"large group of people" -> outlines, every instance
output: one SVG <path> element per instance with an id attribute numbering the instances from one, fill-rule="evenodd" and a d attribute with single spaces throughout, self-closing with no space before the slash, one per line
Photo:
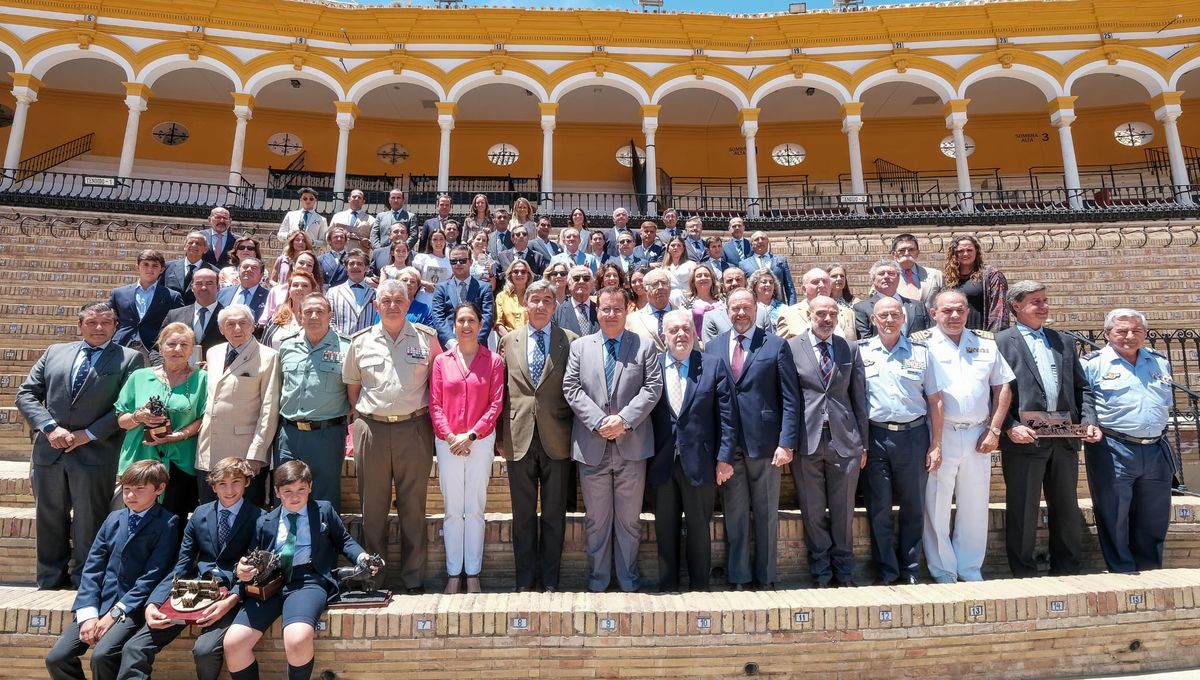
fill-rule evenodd
<path id="1" fill-rule="evenodd" d="M 369 555 L 400 554 L 392 570 L 400 593 L 424 593 L 427 487 L 434 458 L 444 502 L 445 593 L 481 592 L 488 483 L 496 454 L 508 460 L 516 591 L 559 590 L 566 515 L 578 488 L 584 501 L 588 590 L 642 590 L 639 554 L 642 509 L 655 513 L 659 591 L 776 588 L 781 471 L 789 466 L 795 484 L 812 587 L 855 586 L 867 571 L 881 584 L 918 582 L 921 553 L 935 582 L 980 581 L 988 535 L 991 454 L 1001 450 L 1007 497 L 1004 547 L 1014 576 L 1032 576 L 1039 495 L 1044 491 L 1049 510 L 1051 574 L 1081 570 L 1077 442 L 1082 438 L 1103 557 L 1111 572 L 1161 567 L 1174 462 L 1164 434 L 1171 397 L 1169 361 L 1146 345 L 1146 317 L 1133 309 L 1114 309 L 1104 319 L 1108 347 L 1076 360 L 1073 337 L 1048 328 L 1049 291 L 1035 280 L 1009 284 L 971 235 L 952 238 L 942 270 L 921 265 L 918 239 L 903 233 L 868 273 L 872 291 L 856 297 L 844 265 L 812 266 L 794 282 L 788 258 L 771 252 L 771 237 L 731 218 L 726 239 L 703 235 L 703 221 L 669 211 L 634 228 L 624 207 L 613 212 L 613 227 L 598 231 L 579 208 L 554 240 L 550 221 L 525 201 L 493 210 L 480 194 L 461 223 L 448 196 L 439 198 L 436 214 L 420 223 L 394 189 L 386 212 L 369 215 L 359 191 L 328 221 L 314 210 L 316 193 L 306 188 L 278 228 L 283 250 L 268 268 L 257 240 L 232 233 L 229 210 L 213 208 L 207 229 L 188 233 L 178 260 L 148 249 L 137 256 L 136 281 L 79 311 L 80 341 L 49 346 L 22 386 L 15 401 L 32 429 L 38 588 L 78 588 L 73 622 L 46 661 L 53 677 L 80 677 L 78 656 L 90 646 L 95 677 L 148 678 L 154 654 L 180 631 L 159 609 L 173 577 L 212 576 L 232 593 L 204 615 L 196 653 L 198 677 L 215 678 L 224 660 L 234 680 L 258 677 L 252 646 L 282 616 L 290 679 L 311 675 L 313 626 L 336 586 L 329 575 L 339 554 L 365 565 Z M 256 575 L 241 557 L 254 547 L 275 551 L 285 566 L 284 589 L 267 601 L 243 600 L 238 584 Z M 866 500 L 873 568 L 860 570 L 852 548 L 856 492 Z M 345 508 L 341 496 L 341 468 L 349 447 L 357 469 L 360 507 Z M 709 525 L 719 504 L 724 517 L 725 565 L 713 565 Z M 1073 426 L 1076 439 L 1053 437 L 1039 428 L 1039 413 Z M 362 547 L 344 531 L 338 512 L 362 512 Z"/>

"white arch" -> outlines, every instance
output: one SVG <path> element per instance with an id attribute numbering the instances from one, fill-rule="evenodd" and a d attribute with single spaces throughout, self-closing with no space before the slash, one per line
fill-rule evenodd
<path id="1" fill-rule="evenodd" d="M 1008 69 L 999 64 L 990 65 L 968 74 L 960 85 L 957 94 L 957 98 L 966 98 L 967 91 L 970 86 L 983 80 L 997 78 L 1008 78 L 1022 81 L 1038 88 L 1048 102 L 1056 97 L 1065 95 L 1065 91 L 1054 77 L 1038 68 L 1023 64 L 1012 63 Z"/>
<path id="2" fill-rule="evenodd" d="M 78 59 L 98 59 L 112 63 L 122 69 L 126 81 L 134 82 L 134 70 L 130 64 L 124 57 L 108 48 L 93 44 L 86 50 L 81 50 L 77 44 L 63 44 L 45 50 L 32 57 L 26 66 L 26 72 L 41 80 L 55 66 Z"/>
<path id="3" fill-rule="evenodd" d="M 243 91 L 256 96 L 267 86 L 275 82 L 296 78 L 311 80 L 324 84 L 331 90 L 339 101 L 345 101 L 345 93 L 340 83 L 328 74 L 318 69 L 305 65 L 298 71 L 291 65 L 281 64 L 267 68 L 252 75 L 245 82 Z"/>
<path id="4" fill-rule="evenodd" d="M 798 79 L 793 75 L 783 75 L 773 79 L 764 84 L 753 93 L 750 99 L 750 107 L 759 107 L 762 101 L 771 94 L 790 87 L 806 88 L 811 87 L 831 95 L 841 105 L 851 101 L 851 93 L 844 85 L 826 76 L 806 73 Z"/>
<path id="5" fill-rule="evenodd" d="M 13 72 L 18 73 L 24 73 L 24 69 L 23 61 L 15 48 L 0 40 L 0 52 L 10 58 L 14 64 Z"/>
<path id="6" fill-rule="evenodd" d="M 1114 65 L 1104 60 L 1098 60 L 1082 65 L 1067 77 L 1063 88 L 1066 93 L 1070 94 L 1075 83 L 1083 77 L 1097 73 L 1110 73 L 1125 76 L 1141 84 L 1148 91 L 1148 97 L 1154 97 L 1167 89 L 1167 81 L 1153 69 L 1137 62 L 1121 59 Z"/>
<path id="7" fill-rule="evenodd" d="M 567 78 L 557 85 L 550 93 L 550 101 L 556 103 L 561 101 L 565 95 L 578 89 L 589 86 L 608 86 L 622 91 L 633 97 L 639 105 L 648 104 L 650 100 L 649 95 L 641 85 L 627 76 L 615 73 L 606 73 L 602 77 L 592 72 L 584 72 Z"/>
<path id="8" fill-rule="evenodd" d="M 410 84 L 420 86 L 433 92 L 439 101 L 445 101 L 445 91 L 439 82 L 426 74 L 409 69 L 403 70 L 401 74 L 397 74 L 391 69 L 386 69 L 368 75 L 356 81 L 347 92 L 347 100 L 357 104 L 370 92 L 380 87 L 392 84 Z"/>
<path id="9" fill-rule="evenodd" d="M 1180 82 L 1183 77 L 1200 66 L 1200 55 L 1186 62 L 1173 72 L 1169 80 L 1169 91 L 1178 91 Z"/>
<path id="10" fill-rule="evenodd" d="M 727 81 L 717 77 L 707 75 L 702 79 L 698 79 L 693 75 L 686 75 L 677 77 L 662 84 L 651 96 L 651 104 L 660 104 L 665 97 L 672 92 L 684 89 L 703 89 L 719 93 L 731 100 L 738 109 L 744 109 L 751 108 L 749 101 L 741 90 Z"/>
<path id="11" fill-rule="evenodd" d="M 871 75 L 858 85 L 853 94 L 853 101 L 861 101 L 864 94 L 870 89 L 881 84 L 892 82 L 912 83 L 921 85 L 936 93 L 944 104 L 954 98 L 955 94 L 953 86 L 941 76 L 927 71 L 909 68 L 903 74 L 893 69 Z"/>
<path id="12" fill-rule="evenodd" d="M 547 93 L 543 86 L 530 76 L 513 70 L 506 69 L 498 76 L 494 71 L 488 70 L 473 73 L 463 78 L 454 84 L 446 95 L 445 101 L 458 102 L 468 92 L 481 86 L 492 84 L 510 84 L 531 91 L 542 102 L 549 101 Z"/>
<path id="13" fill-rule="evenodd" d="M 242 82 L 240 77 L 235 70 L 223 62 L 209 56 L 199 55 L 197 59 L 193 60 L 186 55 L 169 55 L 158 59 L 143 67 L 137 75 L 137 82 L 141 82 L 152 89 L 155 82 L 162 77 L 170 73 L 194 68 L 216 72 L 230 80 L 234 91 L 241 91 Z"/>

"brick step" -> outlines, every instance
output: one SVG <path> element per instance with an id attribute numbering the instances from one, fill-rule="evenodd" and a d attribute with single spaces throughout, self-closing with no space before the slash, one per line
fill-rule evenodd
<path id="1" fill-rule="evenodd" d="M 1200 615 L 1200 569 L 1169 569 L 1133 575 L 1102 574 L 962 584 L 734 593 L 689 593 L 673 596 L 612 593 L 503 594 L 398 596 L 382 609 L 328 610 L 319 622 L 315 645 L 315 677 L 328 669 L 332 677 L 370 680 L 472 678 L 728 678 L 749 676 L 874 680 L 885 677 L 1022 679 L 1195 669 Z M 44 677 L 44 656 L 71 619 L 72 592 L 0 588 L 5 613 L 0 619 L 1 678 Z M 154 677 L 171 680 L 194 677 L 191 630 L 158 655 Z M 278 621 L 257 646 L 256 655 L 265 678 L 282 678 L 285 661 Z"/>
<path id="2" fill-rule="evenodd" d="M 31 584 L 34 579 L 34 509 L 28 508 L 0 507 L 0 583 Z M 487 513 L 482 581 L 489 590 L 511 588 L 514 581 L 511 514 Z M 1200 567 L 1200 525 L 1195 517 L 1200 504 L 1194 499 L 1174 497 L 1172 519 L 1165 548 L 1164 564 L 1170 567 Z M 806 583 L 809 575 L 800 511 L 780 510 L 779 517 L 778 579 L 789 587 Z M 585 520 L 583 513 L 568 513 L 563 551 L 561 585 L 566 588 L 584 589 L 587 571 Z M 986 578 L 1004 578 L 1010 574 L 1004 551 L 1004 507 L 995 503 L 990 508 L 988 550 L 983 569 Z M 427 551 L 425 581 L 440 588 L 445 582 L 445 549 L 441 538 L 443 514 L 429 514 L 426 521 Z M 645 588 L 655 587 L 658 571 L 653 514 L 642 514 L 642 539 L 639 558 Z M 854 521 L 854 551 L 860 568 L 856 577 L 865 583 L 871 580 L 869 531 L 865 511 L 858 509 Z M 1104 564 L 1095 535 L 1094 518 L 1089 501 L 1081 501 L 1085 526 L 1082 561 L 1085 571 L 1103 571 Z M 387 554 L 389 582 L 398 583 L 399 554 L 398 521 L 394 515 L 389 517 Z M 714 566 L 722 565 L 725 553 L 723 517 L 718 513 L 710 526 Z M 1036 553 L 1046 570 L 1047 539 L 1043 517 L 1039 522 Z M 353 512 L 342 515 L 354 536 L 361 536 L 361 517 Z"/>

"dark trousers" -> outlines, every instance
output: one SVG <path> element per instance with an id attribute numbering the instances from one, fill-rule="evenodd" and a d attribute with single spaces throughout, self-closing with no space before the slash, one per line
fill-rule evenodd
<path id="1" fill-rule="evenodd" d="M 302 431 L 288 421 L 281 421 L 275 441 L 273 468 L 293 460 L 301 460 L 310 467 L 313 478 L 311 498 L 315 500 L 325 500 L 331 503 L 336 511 L 341 512 L 341 489 L 342 467 L 345 456 L 346 425 L 329 427 L 319 430 Z"/>
<path id="2" fill-rule="evenodd" d="M 135 614 L 126 618 L 124 622 L 116 622 L 99 641 L 93 650 L 90 663 L 92 680 L 115 680 L 120 666 L 123 645 L 138 629 L 142 624 L 141 616 Z M 86 680 L 80 658 L 90 647 L 79 639 L 80 624 L 73 620 L 64 630 L 46 658 L 45 662 L 51 680 Z"/>
<path id="3" fill-rule="evenodd" d="M 925 460 L 931 438 L 927 427 L 921 426 L 902 432 L 895 432 L 872 425 L 869 429 L 868 461 L 865 470 L 868 482 L 867 510 L 871 531 L 872 556 L 884 584 L 891 583 L 902 577 L 917 577 L 924 520 L 925 492 L 927 478 Z M 893 501 L 899 506 L 898 527 L 894 529 L 892 511 Z"/>
<path id="4" fill-rule="evenodd" d="M 116 460 L 109 466 L 88 466 L 80 464 L 71 454 L 64 454 L 54 464 L 31 466 L 31 480 L 36 510 L 36 578 L 39 589 L 50 589 L 69 583 L 77 588 L 89 550 L 109 510 L 116 473 Z M 73 557 L 74 566 L 68 575 L 68 564 Z"/>
<path id="5" fill-rule="evenodd" d="M 854 497 L 860 474 L 860 456 L 842 457 L 830 447 L 830 431 L 824 427 L 817 450 L 807 455 L 796 455 L 790 465 L 802 514 L 803 532 L 810 574 L 814 582 L 823 585 L 830 583 L 834 578 L 843 583 L 853 580 L 855 565 L 853 542 Z"/>
<path id="6" fill-rule="evenodd" d="M 749 458 L 740 449 L 735 455 L 733 463 L 734 475 L 720 487 L 724 511 L 727 554 L 727 576 L 729 584 L 746 584 L 756 580 L 761 585 L 773 584 L 777 579 L 778 516 L 781 472 L 780 468 L 773 466 L 771 458 Z M 750 555 L 753 540 L 753 561 Z"/>
<path id="7" fill-rule="evenodd" d="M 267 502 L 268 495 L 267 488 L 270 484 L 270 471 L 265 465 L 247 484 L 244 496 L 247 502 L 264 509 L 271 507 Z M 196 483 L 200 504 L 215 502 L 218 498 L 207 480 L 208 471 L 197 470 Z"/>
<path id="8" fill-rule="evenodd" d="M 671 478 L 664 483 L 654 487 L 655 503 L 654 507 L 659 567 L 659 592 L 676 592 L 680 590 L 680 543 L 684 543 L 689 579 L 689 590 L 704 591 L 710 588 L 711 554 L 710 524 L 714 511 L 716 485 L 692 486 L 685 476 L 680 462 L 677 458 L 673 464 Z"/>
<path id="9" fill-rule="evenodd" d="M 149 680 L 152 676 L 152 667 L 157 654 L 188 628 L 184 625 L 175 625 L 155 630 L 143 624 L 124 647 L 118 676 L 119 680 Z M 217 680 L 223 665 L 223 639 L 237 612 L 236 607 L 221 619 L 204 628 L 197 637 L 193 649 L 193 656 L 197 680 Z"/>
<path id="10" fill-rule="evenodd" d="M 1129 572 L 1162 567 L 1163 548 L 1171 516 L 1171 487 L 1174 474 L 1174 460 L 1165 437 L 1150 445 L 1130 444 L 1106 435 L 1100 442 L 1085 446 L 1085 460 L 1101 550 L 1110 572 Z"/>
<path id="11" fill-rule="evenodd" d="M 544 450 L 535 427 L 529 450 L 520 460 L 511 461 L 507 465 L 513 516 L 513 529 L 512 538 L 515 561 L 515 578 L 517 588 L 531 588 L 539 577 L 543 586 L 558 588 L 565 531 L 565 518 L 569 478 L 574 475 L 574 463 L 569 459 L 556 460 L 549 457 Z M 541 504 L 540 520 L 537 511 L 539 497 Z"/>
<path id="12" fill-rule="evenodd" d="M 1000 457 L 1006 488 L 1005 532 L 1008 565 L 1016 578 L 1038 576 L 1037 563 L 1034 555 L 1040 496 L 1044 493 L 1047 506 L 1049 538 L 1050 575 L 1072 575 L 1080 572 L 1082 521 L 1077 495 L 1079 456 L 1073 445 L 1059 443 L 1016 452 L 1006 452 Z"/>

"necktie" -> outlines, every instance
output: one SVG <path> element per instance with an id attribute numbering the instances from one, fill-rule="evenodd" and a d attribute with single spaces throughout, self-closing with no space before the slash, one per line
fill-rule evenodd
<path id="1" fill-rule="evenodd" d="M 401 220 L 400 211 L 393 211 L 393 214 L 394 222 L 400 222 Z"/>
<path id="2" fill-rule="evenodd" d="M 357 211 L 352 211 L 351 216 L 352 221 L 350 226 L 352 227 L 356 227 L 358 218 L 357 215 Z"/>
<path id="3" fill-rule="evenodd" d="M 140 524 L 142 517 L 137 514 L 131 513 L 128 521 L 129 533 L 132 535 L 137 529 Z"/>
<path id="4" fill-rule="evenodd" d="M 732 364 L 733 377 L 736 379 L 740 378 L 744 365 L 745 359 L 745 351 L 743 345 L 746 335 L 738 335 L 736 338 L 736 344 L 733 351 Z"/>
<path id="5" fill-rule="evenodd" d="M 468 282 L 464 281 L 459 281 L 458 284 L 460 302 L 467 300 L 468 290 Z"/>
<path id="6" fill-rule="evenodd" d="M 521 251 L 517 253 L 516 254 L 517 259 L 524 261 L 526 258 L 526 251 Z"/>
<path id="7" fill-rule="evenodd" d="M 541 376 L 545 366 L 546 354 L 544 344 L 545 330 L 536 330 L 533 335 L 535 344 L 532 362 L 530 366 L 531 375 L 534 385 L 540 383 Z"/>
<path id="8" fill-rule="evenodd" d="M 736 242 L 739 259 L 745 258 L 744 241 L 740 239 L 736 241 Z"/>
<path id="9" fill-rule="evenodd" d="M 203 337 L 207 321 L 207 317 L 209 310 L 205 307 L 200 307 L 197 313 L 197 320 L 193 328 L 197 344 L 198 342 L 198 345 Z"/>
<path id="10" fill-rule="evenodd" d="M 1047 401 L 1047 410 L 1053 411 L 1058 409 L 1059 383 L 1057 376 L 1057 367 L 1043 329 L 1040 329 L 1032 334 L 1034 341 L 1034 357 L 1041 381 L 1045 389 Z"/>
<path id="11" fill-rule="evenodd" d="M 84 345 L 82 349 L 84 357 L 74 377 L 72 384 L 71 393 L 73 398 L 77 395 L 83 384 L 91 368 L 92 359 L 94 355 L 99 349 Z"/>
<path id="12" fill-rule="evenodd" d="M 302 216 L 302 220 L 299 226 L 300 230 L 306 230 L 307 228 L 311 213 L 310 211 L 305 210 Z"/>
<path id="13" fill-rule="evenodd" d="M 673 413 L 678 416 L 682 405 L 683 393 L 683 363 L 675 362 L 672 367 L 675 370 L 668 370 L 667 375 L 668 401 Z"/>
<path id="14" fill-rule="evenodd" d="M 299 514 L 294 512 L 287 513 L 288 529 L 288 534 L 282 547 L 280 553 L 280 565 L 285 577 L 285 581 L 291 581 L 293 562 L 295 554 L 297 535 L 298 530 L 297 525 Z"/>
<path id="15" fill-rule="evenodd" d="M 219 260 L 224 251 L 224 234 L 215 232 L 213 240 L 213 253 L 215 259 Z"/>
<path id="16" fill-rule="evenodd" d="M 227 352 L 225 360 L 225 367 L 227 371 L 236 360 L 238 356 L 238 351 L 234 348 L 230 347 Z"/>
<path id="17" fill-rule="evenodd" d="M 654 310 L 653 314 L 657 317 L 657 328 L 658 336 L 661 340 L 663 331 L 663 322 L 666 310 Z"/>
<path id="18" fill-rule="evenodd" d="M 193 276 L 197 265 L 191 264 L 187 264 L 187 271 L 184 278 L 183 285 L 183 289 L 186 291 L 190 289 Z"/>
<path id="19" fill-rule="evenodd" d="M 243 288 L 240 294 L 240 304 L 249 306 L 252 296 L 250 291 Z"/>
<path id="20" fill-rule="evenodd" d="M 587 303 L 579 303 L 576 308 L 576 314 L 581 334 L 590 334 L 592 331 L 590 319 L 588 312 L 588 307 Z"/>
<path id="21" fill-rule="evenodd" d="M 604 368 L 606 383 L 606 387 L 609 394 L 611 395 L 614 381 L 616 364 L 616 353 L 617 341 L 614 339 L 607 339 L 606 343 L 605 364 Z"/>
<path id="22" fill-rule="evenodd" d="M 913 286 L 918 287 L 917 283 L 915 281 L 913 272 L 912 268 L 904 270 L 905 280 L 908 284 Z"/>
<path id="23" fill-rule="evenodd" d="M 223 508 L 219 511 L 218 533 L 219 549 L 223 549 L 227 544 L 231 528 L 230 518 L 231 518 L 231 511 Z"/>
<path id="24" fill-rule="evenodd" d="M 833 363 L 828 341 L 822 341 L 817 344 L 820 351 L 820 362 L 819 366 L 823 384 L 827 389 L 829 385 L 833 370 Z"/>

